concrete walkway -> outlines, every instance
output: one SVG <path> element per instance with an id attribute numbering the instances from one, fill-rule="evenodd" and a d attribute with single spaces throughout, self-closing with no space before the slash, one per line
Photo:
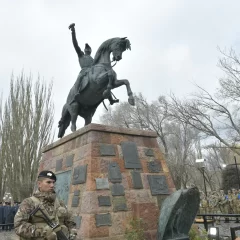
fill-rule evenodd
<path id="1" fill-rule="evenodd" d="M 221 220 L 219 225 L 218 226 L 215 222 L 214 225 L 214 227 L 219 227 L 220 235 L 221 236 L 229 236 L 230 238 L 231 234 L 230 231 L 230 227 L 235 227 L 240 226 L 240 223 L 236 223 L 232 221 L 228 223 L 225 223 L 224 220 Z M 204 228 L 203 224 L 200 224 L 198 225 L 200 229 L 204 229 Z M 239 236 L 240 238 L 240 231 L 237 231 L 237 236 Z M 208 226 L 211 227 L 211 225 Z"/>
<path id="2" fill-rule="evenodd" d="M 214 226 L 219 227 L 220 232 L 220 236 L 231 236 L 230 231 L 230 227 L 240 226 L 240 223 L 236 223 L 232 222 L 228 223 L 224 223 L 224 221 L 220 221 L 220 225 L 216 225 L 216 223 L 215 222 Z M 0 232 L 0 240 L 19 240 L 18 236 L 16 235 L 14 231 L 7 231 L 5 232 Z M 204 226 L 201 224 L 198 225 L 200 229 L 204 229 Z M 237 234 L 240 238 L 240 231 L 238 231 Z"/>
<path id="3" fill-rule="evenodd" d="M 3 240 L 19 240 L 19 238 L 15 233 L 14 231 L 2 231 L 4 232 L 0 232 L 0 239 Z"/>

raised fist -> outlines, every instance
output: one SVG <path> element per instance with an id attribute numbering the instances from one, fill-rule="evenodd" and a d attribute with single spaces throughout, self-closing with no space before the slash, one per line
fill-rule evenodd
<path id="1" fill-rule="evenodd" d="M 75 24 L 76 23 L 71 23 L 73 24 L 70 24 L 68 28 L 72 30 L 73 28 L 74 30 Z"/>

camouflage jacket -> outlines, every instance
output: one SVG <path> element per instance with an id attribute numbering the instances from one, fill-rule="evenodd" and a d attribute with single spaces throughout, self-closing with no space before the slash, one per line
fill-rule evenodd
<path id="1" fill-rule="evenodd" d="M 55 193 L 43 193 L 38 191 L 32 195 L 34 196 L 23 200 L 15 216 L 14 221 L 14 226 L 16 234 L 19 236 L 21 240 L 27 239 L 42 240 L 44 239 L 44 237 L 42 229 L 47 226 L 46 222 L 44 220 L 41 215 L 42 215 L 39 210 L 34 216 L 30 216 L 30 214 L 36 207 L 40 205 L 43 210 L 44 208 L 53 222 L 61 224 L 62 228 L 66 235 L 70 234 L 71 229 L 75 227 L 75 225 L 72 214 L 68 211 L 64 203 L 58 200 Z"/>

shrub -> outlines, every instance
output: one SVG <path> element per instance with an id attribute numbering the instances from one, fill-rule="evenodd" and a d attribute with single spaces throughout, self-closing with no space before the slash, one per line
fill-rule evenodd
<path id="1" fill-rule="evenodd" d="M 130 224 L 129 228 L 126 229 L 126 231 L 125 235 L 127 240 L 145 240 L 144 235 L 144 229 L 143 224 L 144 224 L 142 219 L 133 219 L 131 220 L 129 226 Z"/>

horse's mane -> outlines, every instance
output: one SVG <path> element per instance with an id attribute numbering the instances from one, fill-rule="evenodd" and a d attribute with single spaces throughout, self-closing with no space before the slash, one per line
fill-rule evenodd
<path id="1" fill-rule="evenodd" d="M 105 52 L 114 41 L 119 40 L 121 39 L 119 38 L 112 38 L 110 39 L 109 39 L 103 42 L 98 49 L 96 53 L 94 58 L 93 65 L 97 64 L 99 60 L 101 55 Z"/>

